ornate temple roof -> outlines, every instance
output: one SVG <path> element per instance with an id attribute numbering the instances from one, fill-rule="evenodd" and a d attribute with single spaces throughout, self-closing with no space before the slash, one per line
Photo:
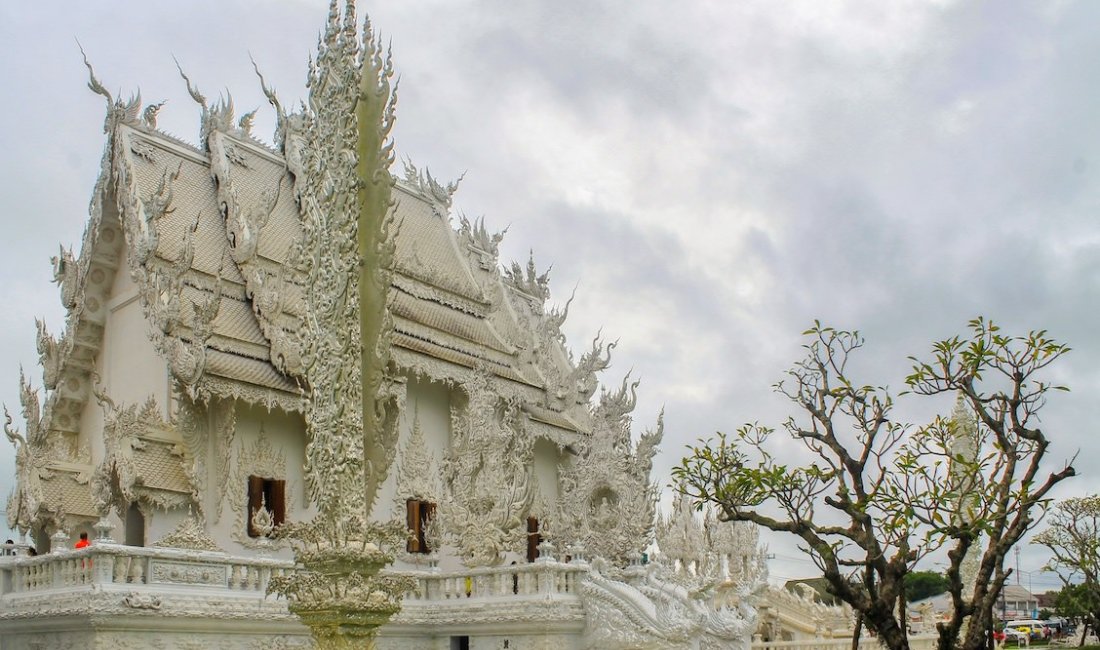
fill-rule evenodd
<path id="1" fill-rule="evenodd" d="M 118 425 L 134 414 L 113 402 L 95 371 L 113 309 L 136 302 L 156 353 L 163 359 L 183 404 L 221 399 L 303 413 L 312 449 L 326 449 L 318 435 L 366 427 L 345 408 L 369 384 L 377 408 L 361 411 L 378 418 L 399 395 L 392 388 L 411 377 L 467 388 L 479 381 L 494 405 L 521 416 L 529 436 L 576 448 L 601 425 L 607 394 L 595 405 L 596 374 L 609 366 L 612 346 L 597 338 L 579 359 L 570 354 L 561 330 L 569 308 L 550 309 L 548 273 L 539 273 L 533 259 L 502 268 L 497 257 L 503 233 L 490 233 L 483 221 L 452 217 L 452 198 L 459 182 L 443 183 L 406 161 L 403 178 L 391 177 L 393 98 L 385 88 L 392 70 L 374 41 L 365 39 L 362 52 L 334 7 L 315 63 L 310 64 L 310 102 L 289 115 L 261 77 L 259 81 L 278 118 L 274 147 L 251 136 L 252 113 L 237 117 L 230 97 L 211 104 L 180 70 L 189 93 L 201 110 L 199 143 L 190 144 L 157 129 L 158 103 L 143 107 L 139 96 L 125 101 L 110 94 L 89 69 L 89 88 L 107 99 L 104 152 L 79 255 L 62 249 L 53 264 L 68 318 L 58 339 L 39 324 L 38 344 L 46 391 L 44 406 L 24 380 L 22 398 L 27 438 L 5 425 L 6 434 L 27 456 L 21 471 L 30 471 L 31 457 L 57 446 L 66 458 L 87 462 L 88 454 L 75 448 L 83 415 L 93 393 L 105 409 L 106 458 L 94 471 L 115 473 L 128 502 L 139 495 L 158 505 L 182 504 L 188 490 L 187 444 L 158 438 L 153 429 L 175 430 L 174 423 Z M 380 469 L 392 462 L 396 421 L 377 421 L 364 457 Z M 359 124 L 361 68 L 385 98 L 378 126 Z M 21 519 L 44 500 L 24 489 L 7 509 Z M 376 129 L 382 146 L 371 154 L 354 143 Z M 374 183 L 386 187 L 377 204 L 364 209 Z M 361 355 L 378 361 L 349 366 L 347 360 Z M 368 213 L 380 226 L 364 226 Z M 156 405 L 144 407 L 151 422 Z"/>
<path id="2" fill-rule="evenodd" d="M 212 107 L 188 84 L 193 96 L 202 106 L 204 142 L 195 147 L 156 129 L 156 105 L 139 114 L 140 100 L 109 100 L 105 129 L 108 139 L 82 250 L 77 259 L 63 252 L 58 277 L 63 293 L 73 294 L 66 334 L 88 329 L 88 277 L 99 259 L 111 258 L 104 268 L 127 268 L 137 286 L 157 350 L 165 357 L 174 376 L 194 396 L 222 396 L 299 411 L 306 393 L 302 372 L 302 343 L 297 333 L 305 314 L 306 281 L 298 269 L 303 239 L 302 198 L 295 188 L 296 156 L 284 141 L 277 150 L 251 137 L 248 116 L 235 123 L 231 99 Z M 406 162 L 404 177 L 397 179 L 394 192 L 395 250 L 389 305 L 393 323 L 393 359 L 400 371 L 446 382 L 462 381 L 466 373 L 483 369 L 504 380 L 505 392 L 522 397 L 533 420 L 562 433 L 586 431 L 596 372 L 607 367 L 610 347 L 598 342 L 578 361 L 566 349 L 560 327 L 567 311 L 548 310 L 548 277 L 537 272 L 533 260 L 501 269 L 497 256 L 502 234 L 491 234 L 481 221 L 451 220 L 451 199 L 458 183 L 444 184 Z M 89 362 L 79 361 L 62 339 L 44 362 L 78 383 L 89 384 Z M 77 389 L 64 410 L 75 415 L 88 397 L 88 385 Z M 87 333 L 92 340 L 103 334 L 101 326 Z"/>

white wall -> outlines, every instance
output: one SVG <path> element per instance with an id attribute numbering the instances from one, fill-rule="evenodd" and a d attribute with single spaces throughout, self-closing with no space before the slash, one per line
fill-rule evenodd
<path id="1" fill-rule="evenodd" d="M 126 263 L 122 261 L 111 290 L 103 342 L 97 365 L 100 381 L 118 405 L 142 404 L 153 394 L 161 408 L 162 416 L 166 416 L 170 389 L 167 365 L 154 347 L 149 336 L 149 323 L 146 319 L 138 297 L 137 287 L 131 280 Z M 100 410 L 93 398 L 90 405 Z"/>

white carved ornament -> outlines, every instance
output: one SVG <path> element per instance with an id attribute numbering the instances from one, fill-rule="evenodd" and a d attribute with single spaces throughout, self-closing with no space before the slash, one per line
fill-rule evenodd
<path id="1" fill-rule="evenodd" d="M 267 479 L 286 480 L 288 476 L 287 460 L 283 449 L 272 446 L 262 426 L 259 432 L 252 444 L 245 444 L 242 440 L 238 446 L 231 479 L 228 483 L 228 500 L 235 515 L 232 538 L 243 546 L 254 549 L 279 548 L 286 544 L 284 539 L 253 538 L 248 536 L 248 528 L 249 506 L 247 500 L 249 476 L 257 476 Z M 288 481 L 287 488 L 288 496 L 293 490 Z"/>
<path id="2" fill-rule="evenodd" d="M 439 507 L 443 528 L 467 566 L 495 565 L 503 559 L 503 552 L 519 548 L 526 533 L 525 520 L 530 509 L 537 480 L 533 473 L 533 440 L 524 429 L 525 417 L 517 401 L 501 399 L 493 389 L 493 382 L 488 371 L 482 371 L 463 387 L 467 393 L 467 405 L 452 409 L 452 445 L 443 461 L 445 497 Z"/>
<path id="3" fill-rule="evenodd" d="M 656 430 L 643 433 L 635 449 L 631 442 L 629 414 L 635 406 L 637 382 L 631 383 L 627 377 L 618 391 L 605 391 L 592 411 L 593 428 L 590 436 L 577 445 L 577 457 L 562 472 L 557 522 L 559 540 L 566 544 L 580 544 L 593 556 L 599 556 L 621 566 L 633 555 L 640 554 L 652 539 L 657 492 L 649 477 L 653 457 L 663 434 L 663 413 L 658 419 Z"/>

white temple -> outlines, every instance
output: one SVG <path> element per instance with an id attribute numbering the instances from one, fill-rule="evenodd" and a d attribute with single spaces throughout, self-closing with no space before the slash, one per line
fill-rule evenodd
<path id="1" fill-rule="evenodd" d="M 61 250 L 52 262 L 68 321 L 56 336 L 37 323 L 42 380 L 22 379 L 22 423 L 8 415 L 5 431 L 17 452 L 18 485 L 7 506 L 8 525 L 30 537 L 0 561 L 0 648 L 308 648 L 309 631 L 266 584 L 296 569 L 287 541 L 271 533 L 280 523 L 311 520 L 343 461 L 340 423 L 351 417 L 341 367 L 358 364 L 359 323 L 333 329 L 330 311 L 353 308 L 344 272 L 357 272 L 354 223 L 340 223 L 332 206 L 356 198 L 355 97 L 362 69 L 372 66 L 384 86 L 389 70 L 369 36 L 358 37 L 351 8 L 334 6 L 311 75 L 310 101 L 296 113 L 286 113 L 272 90 L 264 88 L 279 118 L 274 146 L 250 133 L 252 115 L 235 116 L 231 98 L 212 104 L 186 80 L 202 114 L 202 137 L 195 146 L 156 130 L 157 106 L 115 98 L 91 75 L 91 88 L 107 98 L 105 149 L 80 252 Z M 386 363 L 367 402 L 379 405 L 376 436 L 355 441 L 367 462 L 366 501 L 372 520 L 404 520 L 411 536 L 388 571 L 416 582 L 376 641 L 381 649 L 748 648 L 767 574 L 754 528 L 695 518 L 686 502 L 658 521 L 651 462 L 662 436 L 662 421 L 638 436 L 630 431 L 637 383 L 626 378 L 603 390 L 596 377 L 609 365 L 612 346 L 597 338 L 579 359 L 570 353 L 560 329 L 569 308 L 550 309 L 548 277 L 533 262 L 502 267 L 497 254 L 502 235 L 450 212 L 455 188 L 410 165 L 392 183 L 391 224 L 379 246 L 384 275 L 378 332 Z M 778 637 L 780 610 L 790 619 L 784 629 L 841 628 L 807 599 L 790 596 L 791 603 L 764 611 Z M 380 153 L 389 164 L 393 100 L 384 88 Z M 89 548 L 72 550 L 81 532 L 93 539 Z"/>

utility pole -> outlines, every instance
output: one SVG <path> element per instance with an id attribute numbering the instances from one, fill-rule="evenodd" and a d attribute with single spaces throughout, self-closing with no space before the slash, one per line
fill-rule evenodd
<path id="1" fill-rule="evenodd" d="M 1017 586 L 1021 586 L 1020 577 L 1020 550 L 1018 546 L 1014 548 L 1016 566 L 1015 567 L 1016 580 Z"/>

